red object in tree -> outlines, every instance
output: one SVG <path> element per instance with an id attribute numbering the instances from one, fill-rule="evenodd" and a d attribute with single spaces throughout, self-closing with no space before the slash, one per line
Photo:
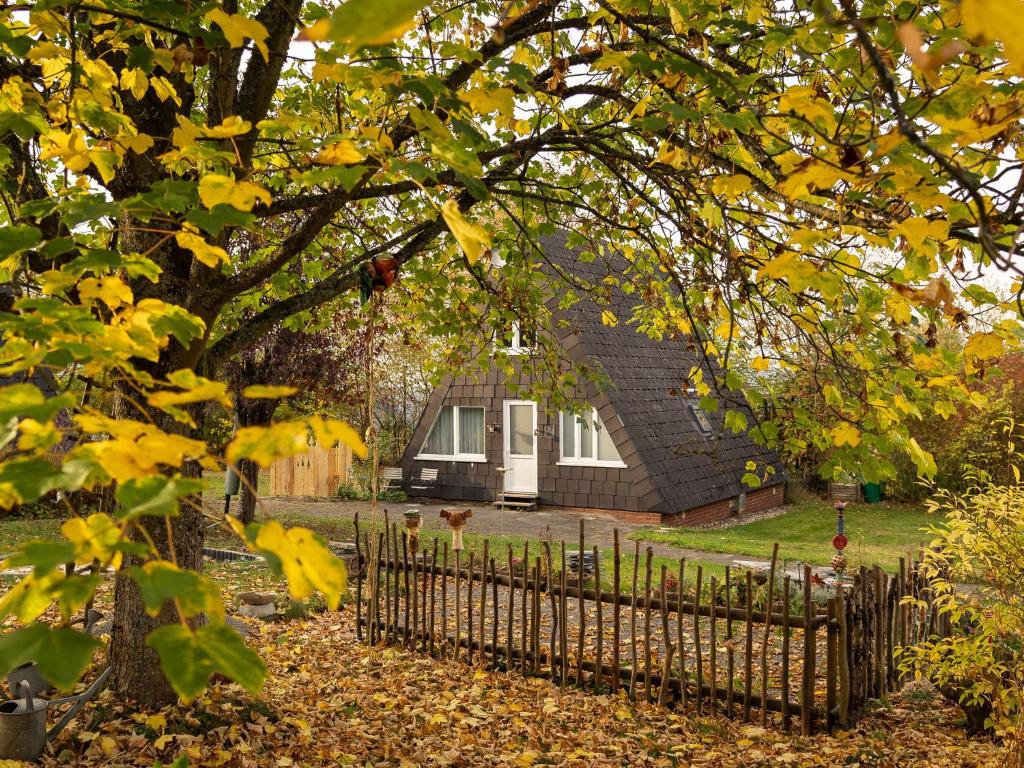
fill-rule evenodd
<path id="1" fill-rule="evenodd" d="M 399 265 L 396 259 L 392 257 L 377 257 L 372 260 L 371 265 L 374 281 L 374 288 L 378 290 L 383 290 L 390 287 L 394 283 L 397 278 Z"/>
<path id="2" fill-rule="evenodd" d="M 842 534 L 838 534 L 833 538 L 832 543 L 833 547 L 838 550 L 844 549 L 848 544 L 848 540 L 846 536 Z"/>

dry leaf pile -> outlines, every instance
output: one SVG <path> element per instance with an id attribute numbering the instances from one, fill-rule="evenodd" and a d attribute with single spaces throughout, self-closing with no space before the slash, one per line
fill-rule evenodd
<path id="1" fill-rule="evenodd" d="M 894 697 L 846 734 L 805 738 L 787 736 L 778 730 L 642 705 L 631 706 L 624 696 L 596 695 L 511 673 L 492 672 L 393 648 L 370 648 L 355 641 L 351 606 L 340 612 L 320 614 L 307 619 L 253 624 L 252 642 L 268 661 L 272 677 L 257 700 L 233 684 L 218 681 L 190 707 L 171 706 L 158 712 L 138 711 L 115 701 L 108 691 L 87 707 L 57 741 L 42 763 L 47 766 L 152 766 L 157 759 L 167 765 L 184 753 L 192 766 L 502 766 L 562 765 L 567 766 L 876 766 L 880 768 L 997 766 L 1001 764 L 1001 750 L 984 740 L 967 740 L 956 724 L 958 712 L 927 691 Z M 266 588 L 272 582 L 251 571 L 239 585 L 237 571 L 219 569 L 230 591 L 239 586 Z"/>

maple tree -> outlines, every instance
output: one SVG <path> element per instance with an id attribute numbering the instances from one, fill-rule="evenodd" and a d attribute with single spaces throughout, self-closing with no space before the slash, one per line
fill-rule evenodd
<path id="1" fill-rule="evenodd" d="M 1016 273 L 1024 176 L 1020 173 L 1021 1 L 826 2 L 807 8 L 750 0 L 723 5 L 686 0 L 636 4 L 629 0 L 432 3 L 416 0 L 199 4 L 111 0 L 66 5 L 48 1 L 0 5 L 0 163 L 4 170 L 0 268 L 15 297 L 3 318 L 0 376 L 51 368 L 65 387 L 55 398 L 24 382 L 0 391 L 7 457 L 0 467 L 0 502 L 7 507 L 58 490 L 116 486 L 116 507 L 67 520 L 63 541 L 27 544 L 9 562 L 35 568 L 0 600 L 0 614 L 29 623 L 56 600 L 65 620 L 56 629 L 34 624 L 0 637 L 0 667 L 35 656 L 52 680 L 68 686 L 83 670 L 94 642 L 66 625 L 96 587 L 95 577 L 56 578 L 52 566 L 71 559 L 118 566 L 112 658 L 115 690 L 149 704 L 194 697 L 216 670 L 255 690 L 266 674 L 258 657 L 225 628 L 219 592 L 200 572 L 204 519 L 196 497 L 201 469 L 247 458 L 261 464 L 302 449 L 311 430 L 322 443 L 363 444 L 348 425 L 315 417 L 241 429 L 219 458 L 198 437 L 200 404 L 231 399 L 215 373 L 283 323 L 300 327 L 314 310 L 363 284 L 368 263 L 387 255 L 414 286 L 425 329 L 452 339 L 451 360 L 481 356 L 480 329 L 504 329 L 515 317 L 535 320 L 541 336 L 557 322 L 546 300 L 574 300 L 539 269 L 538 237 L 560 227 L 586 255 L 614 246 L 628 264 L 618 281 L 638 300 L 634 320 L 647 334 L 686 334 L 716 365 L 692 371 L 691 382 L 708 408 L 724 407 L 728 426 L 772 443 L 779 433 L 773 419 L 752 423 L 727 393 L 743 387 L 731 364 L 742 347 L 756 370 L 801 364 L 794 353 L 812 338 L 847 371 L 824 395 L 835 419 L 805 417 L 788 437 L 830 446 L 834 468 L 881 480 L 894 470 L 885 455 L 904 450 L 928 473 L 931 458 L 907 436 L 907 419 L 967 407 L 981 396 L 969 383 L 1019 338 L 1020 278 L 1012 301 L 970 283 L 971 270 L 993 266 Z M 308 532 L 270 524 L 239 529 L 241 538 L 287 575 L 297 596 L 318 588 L 335 604 L 344 585 L 343 572 Z M 930 328 L 957 323 L 969 334 L 962 355 L 935 352 Z M 75 434 L 95 436 L 54 457 L 60 411 L 72 413 Z M 553 386 L 571 389 L 574 373 L 552 365 Z M 282 393 L 259 386 L 240 395 L 259 399 Z M 487 249 L 501 250 L 506 265 L 491 270 Z"/>

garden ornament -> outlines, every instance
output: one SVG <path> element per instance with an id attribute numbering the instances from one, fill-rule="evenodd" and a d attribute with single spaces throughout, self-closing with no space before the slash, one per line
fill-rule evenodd
<path id="1" fill-rule="evenodd" d="M 419 542 L 419 536 L 422 523 L 422 516 L 419 510 L 410 510 L 403 513 L 409 537 L 410 549 L 413 554 L 417 553 Z"/>
<path id="2" fill-rule="evenodd" d="M 845 535 L 845 525 L 844 514 L 846 507 L 845 501 L 837 500 L 834 505 L 837 514 L 836 529 L 836 534 L 831 542 L 836 551 L 831 560 L 832 567 L 840 579 L 847 566 L 847 559 L 844 550 L 848 543 L 848 539 Z"/>
<path id="3" fill-rule="evenodd" d="M 81 694 L 49 701 L 37 697 L 30 683 L 24 679 L 13 686 L 14 699 L 0 703 L 0 760 L 12 760 L 35 761 L 40 757 L 47 741 L 52 741 L 74 717 L 86 702 L 103 688 L 112 671 L 109 667 Z M 45 730 L 49 707 L 68 703 L 73 704 L 49 731 Z"/>
<path id="4" fill-rule="evenodd" d="M 453 551 L 460 551 L 464 549 L 462 532 L 466 522 L 473 514 L 471 509 L 458 510 L 440 510 L 440 517 L 446 520 L 452 531 L 452 547 Z"/>

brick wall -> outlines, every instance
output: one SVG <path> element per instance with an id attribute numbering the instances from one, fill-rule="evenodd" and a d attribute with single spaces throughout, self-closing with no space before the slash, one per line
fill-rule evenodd
<path id="1" fill-rule="evenodd" d="M 669 522 L 668 515 L 662 525 L 684 525 L 691 526 L 704 524 L 725 519 L 736 513 L 736 499 L 727 499 L 686 511 L 679 516 L 679 522 Z M 784 484 L 778 484 L 768 488 L 758 489 L 746 493 L 743 514 L 749 514 L 761 512 L 784 505 Z"/>

